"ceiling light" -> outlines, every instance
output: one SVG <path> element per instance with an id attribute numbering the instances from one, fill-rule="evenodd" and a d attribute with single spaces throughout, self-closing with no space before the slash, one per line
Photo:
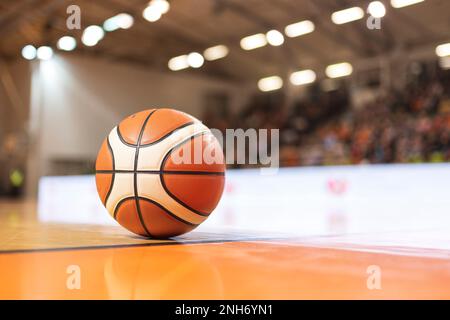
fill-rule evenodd
<path id="1" fill-rule="evenodd" d="M 24 46 L 21 52 L 23 58 L 28 59 L 26 60 L 31 60 L 35 59 L 37 55 L 37 51 L 35 47 L 31 45 L 28 45 Z"/>
<path id="2" fill-rule="evenodd" d="M 314 31 L 315 27 L 314 23 L 308 20 L 303 21 L 291 24 L 285 27 L 285 34 L 289 37 L 296 37 L 310 33 Z"/>
<path id="3" fill-rule="evenodd" d="M 143 13 L 143 17 L 148 21 L 151 22 L 155 22 L 161 18 L 162 14 L 158 9 L 152 6 L 148 6 L 144 9 Z"/>
<path id="4" fill-rule="evenodd" d="M 209 48 L 204 51 L 204 56 L 206 60 L 211 61 L 223 58 L 228 54 L 229 50 L 225 45 L 218 45 Z"/>
<path id="5" fill-rule="evenodd" d="M 47 46 L 42 46 L 37 49 L 37 58 L 41 60 L 49 60 L 52 58 L 53 54 L 53 50 L 51 47 Z"/>
<path id="6" fill-rule="evenodd" d="M 202 66 L 204 62 L 204 58 L 203 57 L 200 53 L 195 52 L 191 52 L 187 57 L 187 61 L 190 67 L 194 68 L 198 68 Z"/>
<path id="7" fill-rule="evenodd" d="M 412 5 L 423 2 L 425 0 L 391 0 L 391 6 L 395 8 L 400 8 Z"/>
<path id="8" fill-rule="evenodd" d="M 66 51 L 71 51 L 75 49 L 77 44 L 76 40 L 74 37 L 68 36 L 63 36 L 58 40 L 57 45 L 58 49 Z"/>
<path id="9" fill-rule="evenodd" d="M 316 73 L 312 70 L 300 70 L 302 71 L 298 71 L 291 74 L 290 79 L 291 83 L 295 85 L 302 85 L 311 83 L 315 81 L 316 79 Z"/>
<path id="10" fill-rule="evenodd" d="M 279 46 L 283 44 L 284 42 L 284 37 L 282 33 L 277 30 L 271 30 L 266 33 L 267 42 L 271 45 L 274 46 Z"/>
<path id="11" fill-rule="evenodd" d="M 187 60 L 188 55 L 182 55 L 173 58 L 169 60 L 168 65 L 169 69 L 173 71 L 176 71 L 188 68 L 189 66 L 189 64 Z"/>
<path id="12" fill-rule="evenodd" d="M 164 0 L 152 0 L 151 2 L 150 0 L 149 6 L 151 6 L 161 13 L 161 15 L 166 13 L 168 12 L 170 8 L 170 4 L 168 1 Z"/>
<path id="13" fill-rule="evenodd" d="M 271 91 L 279 89 L 283 86 L 283 80 L 278 76 L 271 76 L 269 77 L 263 78 L 258 81 L 258 88 L 262 91 L 264 92 Z"/>
<path id="14" fill-rule="evenodd" d="M 129 14 L 125 13 L 121 13 L 106 20 L 103 25 L 104 30 L 108 31 L 109 32 L 114 31 L 118 29 L 129 29 L 134 23 L 134 17 Z"/>
<path id="15" fill-rule="evenodd" d="M 361 19 L 364 17 L 364 11 L 359 7 L 353 7 L 351 8 L 350 8 L 334 12 L 331 17 L 332 21 L 336 24 L 342 24 Z"/>
<path id="16" fill-rule="evenodd" d="M 265 35 L 261 33 L 253 35 L 242 38 L 240 44 L 241 48 L 245 50 L 250 50 L 258 48 L 267 45 L 267 40 Z"/>
<path id="17" fill-rule="evenodd" d="M 386 9 L 383 3 L 379 1 L 374 1 L 370 3 L 369 2 L 368 8 L 367 10 L 370 15 L 375 18 L 380 18 L 384 17 L 386 13 Z"/>
<path id="18" fill-rule="evenodd" d="M 330 78 L 336 78 L 350 75 L 353 71 L 353 68 L 351 64 L 346 62 L 342 62 L 344 63 L 341 63 L 330 65 L 326 68 L 326 75 Z"/>
<path id="19" fill-rule="evenodd" d="M 441 57 L 450 56 L 450 43 L 446 43 L 444 44 L 438 45 L 435 50 L 437 56 Z"/>
<path id="20" fill-rule="evenodd" d="M 95 46 L 104 36 L 104 30 L 100 27 L 96 25 L 91 25 L 86 28 L 83 33 L 82 38 L 82 42 L 87 46 Z"/>

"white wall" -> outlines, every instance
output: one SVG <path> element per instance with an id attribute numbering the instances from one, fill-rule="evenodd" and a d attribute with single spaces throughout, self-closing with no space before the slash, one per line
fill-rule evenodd
<path id="1" fill-rule="evenodd" d="M 219 81 L 215 79 L 192 76 L 182 72 L 176 73 L 150 71 L 135 65 L 121 64 L 99 59 L 82 57 L 57 56 L 50 61 L 36 62 L 33 69 L 31 113 L 35 139 L 33 157 L 30 161 L 30 171 L 34 173 L 31 183 L 32 187 L 27 190 L 34 194 L 38 176 L 52 174 L 49 162 L 53 158 L 66 159 L 95 159 L 99 146 L 107 134 L 121 119 L 130 114 L 147 108 L 158 107 L 170 107 L 184 111 L 198 117 L 202 115 L 204 104 L 203 98 L 206 93 L 218 91 L 230 93 L 232 107 L 245 103 L 245 98 L 239 85 Z"/>

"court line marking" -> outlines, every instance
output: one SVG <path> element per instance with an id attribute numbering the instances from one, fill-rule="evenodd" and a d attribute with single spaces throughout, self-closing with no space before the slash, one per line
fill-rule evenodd
<path id="1" fill-rule="evenodd" d="M 288 238 L 273 238 L 252 238 L 230 239 L 192 240 L 176 241 L 178 240 L 148 240 L 151 241 L 163 241 L 161 242 L 140 243 L 126 244 L 89 246 L 85 246 L 52 248 L 19 249 L 7 250 L 0 250 L 0 255 L 12 254 L 29 253 L 50 252 L 73 251 L 95 250 L 106 249 L 118 249 L 122 248 L 143 247 L 168 246 L 171 245 L 183 245 L 206 244 L 224 243 L 239 242 L 249 242 L 272 241 L 288 240 Z"/>

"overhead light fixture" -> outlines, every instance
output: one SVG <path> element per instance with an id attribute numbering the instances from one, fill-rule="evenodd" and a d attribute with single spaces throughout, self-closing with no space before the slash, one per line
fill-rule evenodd
<path id="1" fill-rule="evenodd" d="M 315 27 L 314 23 L 308 20 L 304 20 L 296 23 L 291 24 L 285 27 L 285 34 L 289 37 L 296 37 L 310 33 L 314 31 Z"/>
<path id="2" fill-rule="evenodd" d="M 27 45 L 23 47 L 21 53 L 23 58 L 28 59 L 26 60 L 31 60 L 35 59 L 37 55 L 37 51 L 35 47 L 32 45 Z"/>
<path id="3" fill-rule="evenodd" d="M 386 9 L 383 3 L 379 1 L 372 1 L 374 2 L 369 3 L 367 11 L 372 17 L 376 18 L 380 18 L 384 17 L 386 13 Z"/>
<path id="4" fill-rule="evenodd" d="M 223 58 L 228 54 L 229 50 L 227 46 L 223 45 L 218 45 L 206 49 L 203 54 L 206 60 L 211 61 Z"/>
<path id="5" fill-rule="evenodd" d="M 58 40 L 57 45 L 58 49 L 65 51 L 71 51 L 75 49 L 77 44 L 76 40 L 74 37 L 68 36 L 63 36 Z"/>
<path id="6" fill-rule="evenodd" d="M 364 17 L 364 11 L 359 7 L 352 7 L 350 8 L 334 12 L 331 17 L 333 23 L 338 24 L 343 24 L 361 19 Z"/>
<path id="7" fill-rule="evenodd" d="M 144 10 L 143 12 L 143 16 L 147 21 L 151 22 L 155 22 L 159 20 L 163 14 L 167 13 L 170 9 L 170 5 L 168 1 L 164 0 L 152 0 Z"/>
<path id="8" fill-rule="evenodd" d="M 275 90 L 280 89 L 283 85 L 283 80 L 278 76 L 271 76 L 269 77 L 263 78 L 258 81 L 258 87 L 261 91 L 266 92 Z"/>
<path id="9" fill-rule="evenodd" d="M 242 38 L 240 44 L 241 48 L 245 50 L 252 50 L 267 45 L 267 41 L 266 36 L 262 33 L 261 33 L 253 35 Z"/>
<path id="10" fill-rule="evenodd" d="M 153 7 L 154 8 L 161 13 L 161 15 L 165 14 L 169 11 L 170 7 L 170 3 L 168 1 L 164 0 L 153 0 L 149 2 L 149 6 Z"/>
<path id="11" fill-rule="evenodd" d="M 347 62 L 343 62 L 341 63 L 333 64 L 328 66 L 325 71 L 327 76 L 330 78 L 337 78 L 347 76 L 353 73 L 353 68 L 351 64 Z"/>
<path id="12" fill-rule="evenodd" d="M 37 58 L 41 60 L 50 60 L 53 56 L 53 50 L 51 47 L 47 46 L 42 46 L 37 49 Z"/>
<path id="13" fill-rule="evenodd" d="M 312 83 L 316 80 L 316 73 L 312 70 L 307 69 L 309 70 L 303 70 L 292 73 L 290 77 L 290 80 L 293 85 L 303 85 L 307 84 Z"/>
<path id="14" fill-rule="evenodd" d="M 188 56 L 186 55 L 182 55 L 173 58 L 169 60 L 168 65 L 169 69 L 173 71 L 177 71 L 188 68 L 189 66 L 188 59 L 187 61 Z"/>
<path id="15" fill-rule="evenodd" d="M 450 43 L 446 43 L 444 44 L 438 45 L 435 50 L 437 56 L 441 57 L 450 56 Z"/>
<path id="16" fill-rule="evenodd" d="M 400 8 L 416 4 L 423 2 L 425 1 L 423 0 L 391 0 L 391 6 L 395 8 Z"/>
<path id="17" fill-rule="evenodd" d="M 100 27 L 96 25 L 91 25 L 86 28 L 83 33 L 82 37 L 82 41 L 84 45 L 89 46 L 95 46 L 104 36 L 104 30 Z"/>
<path id="18" fill-rule="evenodd" d="M 284 37 L 282 33 L 277 30 L 271 30 L 266 33 L 267 42 L 271 45 L 274 46 L 279 46 L 283 44 L 284 42 Z"/>
<path id="19" fill-rule="evenodd" d="M 161 17 L 162 16 L 161 12 L 156 9 L 155 7 L 149 6 L 145 8 L 143 12 L 143 16 L 146 20 L 150 22 L 154 22 L 158 21 Z"/>
<path id="20" fill-rule="evenodd" d="M 127 13 L 120 13 L 106 20 L 103 24 L 103 29 L 106 31 L 111 32 L 120 29 L 129 29 L 134 23 L 134 17 Z"/>
<path id="21" fill-rule="evenodd" d="M 197 68 L 201 67 L 204 63 L 204 59 L 202 55 L 200 53 L 196 52 L 191 52 L 193 53 L 188 54 L 187 59 L 188 65 L 193 68 Z"/>

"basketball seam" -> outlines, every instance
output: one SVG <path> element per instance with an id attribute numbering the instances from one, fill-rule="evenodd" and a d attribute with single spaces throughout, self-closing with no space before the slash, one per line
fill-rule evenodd
<path id="1" fill-rule="evenodd" d="M 129 173 L 130 174 L 136 172 L 140 174 L 167 174 L 172 175 L 170 174 L 189 175 L 213 175 L 224 176 L 226 172 L 220 171 L 188 171 L 166 170 L 135 170 L 137 171 L 131 170 L 122 170 L 118 169 L 120 170 L 96 170 L 96 174 L 109 174 L 113 173 L 120 174 L 125 174 Z"/>
<path id="2" fill-rule="evenodd" d="M 199 215 L 204 217 L 208 217 L 209 216 L 211 212 L 208 213 L 197 210 L 185 203 L 178 198 L 168 189 L 164 180 L 164 175 L 162 174 L 161 173 L 160 178 L 161 184 L 163 188 L 169 196 L 181 205 L 193 212 Z M 181 142 L 176 145 L 166 153 L 161 164 L 160 170 L 162 172 L 166 162 L 171 154 L 175 149 L 192 140 L 199 136 L 203 136 L 209 132 L 200 132 L 187 138 Z"/>
<path id="3" fill-rule="evenodd" d="M 117 219 L 117 214 L 120 207 L 126 200 L 135 200 L 135 197 L 133 196 L 131 197 L 127 197 L 120 200 L 117 204 L 114 210 L 113 215 L 114 219 L 118 220 Z"/>
<path id="4" fill-rule="evenodd" d="M 196 122 L 194 121 L 190 121 L 174 129 L 163 136 L 152 142 L 140 145 L 140 148 L 144 148 L 150 146 L 151 146 L 160 142 L 177 131 L 183 128 L 193 124 Z M 138 145 L 137 144 L 133 144 L 126 141 L 120 131 L 120 123 L 117 127 L 117 131 L 119 138 L 123 144 L 134 148 Z M 157 110 L 153 110 L 152 112 L 153 112 Z"/>
<path id="5" fill-rule="evenodd" d="M 191 125 L 195 123 L 195 121 L 190 121 L 174 129 L 166 134 L 162 137 L 154 141 L 140 146 L 141 147 L 145 148 L 146 147 L 151 146 L 160 142 L 168 137 L 177 131 L 181 129 Z"/>
<path id="6" fill-rule="evenodd" d="M 146 118 L 141 128 L 136 146 L 135 154 L 134 169 L 134 196 L 136 204 L 137 212 L 142 226 L 149 237 L 153 237 L 149 231 L 148 230 L 144 220 L 143 221 L 142 213 L 140 208 L 137 181 L 138 176 L 137 175 L 137 171 L 139 156 L 140 143 L 146 126 L 152 114 L 153 114 L 157 111 L 156 110 L 152 110 Z"/>
<path id="7" fill-rule="evenodd" d="M 120 123 L 117 127 L 117 133 L 120 140 L 123 144 L 131 147 L 136 148 L 137 144 L 133 144 L 126 141 L 123 137 L 120 131 Z"/>
<path id="8" fill-rule="evenodd" d="M 104 204 L 106 205 L 113 188 L 115 179 L 115 162 L 114 153 L 110 144 L 109 139 L 109 135 L 107 138 L 107 146 L 111 154 L 112 160 L 112 176 L 111 181 L 107 194 L 105 198 Z"/>
<path id="9" fill-rule="evenodd" d="M 141 200 L 149 202 L 154 204 L 160 208 L 168 214 L 177 220 L 188 225 L 193 226 L 198 226 L 199 224 L 192 223 L 181 218 L 173 213 L 158 202 L 154 200 L 144 197 L 139 197 L 139 200 Z"/>

